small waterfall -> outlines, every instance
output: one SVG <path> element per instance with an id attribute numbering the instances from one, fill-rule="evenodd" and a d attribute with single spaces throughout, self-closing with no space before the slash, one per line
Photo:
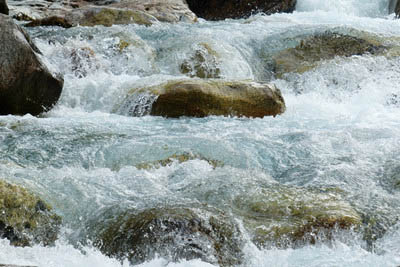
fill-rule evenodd
<path id="1" fill-rule="evenodd" d="M 316 11 L 318 10 L 328 12 L 334 12 L 346 14 L 351 15 L 367 17 L 381 17 L 394 12 L 394 10 L 397 0 L 297 0 L 296 11 Z"/>
<path id="2" fill-rule="evenodd" d="M 117 109 L 117 113 L 121 115 L 138 117 L 141 116 L 149 115 L 151 110 L 152 104 L 156 101 L 157 97 L 157 96 L 148 93 L 144 93 L 140 92 L 141 93 L 135 93 L 131 95 L 130 95 L 126 98 L 121 106 Z"/>

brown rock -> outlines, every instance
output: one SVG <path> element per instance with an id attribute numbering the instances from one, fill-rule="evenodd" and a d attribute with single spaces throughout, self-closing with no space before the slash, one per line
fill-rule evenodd
<path id="1" fill-rule="evenodd" d="M 150 114 L 155 116 L 174 117 L 186 116 L 193 117 L 203 117 L 211 115 L 236 116 L 256 117 L 273 116 L 281 114 L 285 111 L 285 103 L 280 91 L 273 85 L 239 81 L 205 80 L 192 79 L 194 80 L 188 80 L 172 81 L 159 85 L 148 88 L 135 89 L 131 91 L 129 95 L 121 106 L 118 112 L 126 115 L 137 116 Z M 147 96 L 148 102 L 145 99 Z"/>

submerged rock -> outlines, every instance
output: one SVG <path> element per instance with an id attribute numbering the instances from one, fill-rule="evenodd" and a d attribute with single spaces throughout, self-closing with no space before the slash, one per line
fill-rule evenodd
<path id="1" fill-rule="evenodd" d="M 282 51 L 273 57 L 275 68 L 275 73 L 279 79 L 284 73 L 292 72 L 303 73 L 317 66 L 318 62 L 335 58 L 336 56 L 345 57 L 349 57 L 355 55 L 362 55 L 367 53 L 372 54 L 376 54 L 383 53 L 387 48 L 373 41 L 338 33 L 328 31 L 321 34 L 317 34 L 301 41 L 296 47 L 287 49 Z"/>
<path id="2" fill-rule="evenodd" d="M 236 19 L 250 16 L 250 15 L 262 12 L 268 14 L 280 12 L 291 12 L 295 10 L 296 0 L 247 0 L 237 1 L 229 0 L 231 1 L 221 0 L 205 0 L 201 1 L 195 0 L 187 0 L 190 9 L 198 16 L 205 19 L 210 20 L 222 20 L 227 18 L 231 18 Z"/>
<path id="3" fill-rule="evenodd" d="M 210 47 L 207 43 L 201 43 L 195 47 L 194 53 L 191 57 L 187 59 L 181 64 L 180 69 L 181 73 L 186 74 L 191 77 L 208 78 L 220 78 L 220 69 L 218 60 L 218 56 L 217 52 Z"/>
<path id="4" fill-rule="evenodd" d="M 305 189 L 293 187 L 288 187 L 280 185 L 267 188 L 257 189 L 243 196 L 237 197 L 234 201 L 234 212 L 243 218 L 245 228 L 252 234 L 254 242 L 260 247 L 271 246 L 285 247 L 295 245 L 299 243 L 309 242 L 314 243 L 317 235 L 322 232 L 329 238 L 330 232 L 336 228 L 343 229 L 348 229 L 361 225 L 361 218 L 358 214 L 347 202 L 343 201 L 333 193 L 320 193 Z"/>
<path id="5" fill-rule="evenodd" d="M 50 72 L 40 59 L 40 52 L 30 39 L 23 29 L 16 25 L 10 17 L 0 14 L 0 41 L 2 45 L 2 49 L 0 49 L 0 64 L 1 68 L 0 77 L 0 115 L 9 114 L 16 114 L 20 115 L 28 113 L 36 115 L 50 109 L 57 101 L 61 93 L 63 85 L 63 80 L 61 76 Z"/>
<path id="6" fill-rule="evenodd" d="M 89 71 L 92 70 L 97 69 L 98 67 L 96 63 L 95 52 L 89 47 L 80 47 L 82 48 L 77 48 L 70 51 L 69 56 L 71 60 L 71 70 L 74 74 L 76 77 L 81 78 L 86 77 Z"/>
<path id="7" fill-rule="evenodd" d="M 50 206 L 38 197 L 30 193 L 22 187 L 10 184 L 0 179 L 0 238 L 5 238 L 9 240 L 13 246 L 28 246 L 34 244 L 50 245 L 56 240 L 61 222 L 61 218 L 52 211 Z"/>
<path id="8" fill-rule="evenodd" d="M 211 115 L 238 116 L 254 117 L 275 116 L 285 112 L 285 103 L 280 91 L 273 85 L 239 81 L 201 80 L 181 80 L 179 81 L 173 81 L 147 88 L 134 89 L 119 108 L 117 112 L 127 115 L 135 116 L 148 114 L 157 116 L 172 117 L 188 116 L 193 117 L 203 117 Z"/>
<path id="9" fill-rule="evenodd" d="M 7 15 L 9 14 L 9 10 L 7 5 L 6 0 L 0 0 L 0 13 Z"/>
<path id="10" fill-rule="evenodd" d="M 89 230 L 97 234 L 94 243 L 105 255 L 122 259 L 128 259 L 135 264 L 150 260 L 158 256 L 175 262 L 184 259 L 188 260 L 198 259 L 222 266 L 235 266 L 241 263 L 243 255 L 241 250 L 242 244 L 238 237 L 239 229 L 227 216 L 219 212 L 215 213 L 200 209 L 181 207 L 161 207 L 138 212 L 128 210 L 118 215 L 102 214 L 99 222 L 94 222 L 94 229 Z"/>
<path id="11" fill-rule="evenodd" d="M 173 162 L 177 162 L 181 163 L 197 159 L 201 160 L 205 160 L 208 163 L 214 168 L 221 167 L 224 165 L 223 162 L 216 160 L 208 159 L 200 155 L 196 155 L 191 153 L 184 153 L 180 154 L 174 154 L 168 158 L 152 162 L 146 162 L 136 165 L 136 168 L 141 169 L 147 169 L 158 168 L 168 166 L 172 164 Z"/>

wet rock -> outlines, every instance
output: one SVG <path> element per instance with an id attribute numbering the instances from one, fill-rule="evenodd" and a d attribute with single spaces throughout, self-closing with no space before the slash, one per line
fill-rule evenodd
<path id="1" fill-rule="evenodd" d="M 0 0 L 0 13 L 3 14 L 7 15 L 9 14 L 9 10 L 7 5 L 6 0 Z"/>
<path id="2" fill-rule="evenodd" d="M 244 225 L 253 236 L 253 240 L 258 246 L 263 247 L 274 246 L 283 247 L 294 246 L 306 243 L 314 243 L 316 237 L 319 233 L 323 233 L 327 239 L 335 228 L 342 229 L 348 229 L 361 225 L 361 218 L 355 210 L 346 202 L 340 199 L 340 197 L 332 193 L 320 193 L 305 189 L 280 185 L 257 189 L 242 196 L 237 197 L 234 201 L 234 212 L 243 218 Z"/>
<path id="3" fill-rule="evenodd" d="M 35 2 L 23 0 L 16 3 L 12 8 L 12 16 L 20 19 L 32 21 L 28 26 L 55 26 L 68 27 L 80 25 L 83 26 L 94 26 L 99 25 L 110 26 L 116 24 L 136 24 L 149 26 L 156 22 L 168 22 L 172 23 L 182 21 L 189 22 L 193 22 L 197 21 L 197 17 L 191 12 L 186 4 L 183 0 L 159 0 L 105 1 L 87 1 L 72 2 L 68 1 L 52 2 L 41 0 L 33 1 Z"/>
<path id="4" fill-rule="evenodd" d="M 241 263 L 243 255 L 241 250 L 242 244 L 238 237 L 240 233 L 238 228 L 227 216 L 220 212 L 210 212 L 203 209 L 180 207 L 161 207 L 138 212 L 131 210 L 126 211 L 118 215 L 103 213 L 100 217 L 101 222 L 94 222 L 94 228 L 90 227 L 92 232 L 97 233 L 94 243 L 105 255 L 122 259 L 128 259 L 135 264 L 150 260 L 158 256 L 175 262 L 184 259 L 188 260 L 198 259 L 222 266 L 236 266 Z"/>
<path id="5" fill-rule="evenodd" d="M 82 26 L 95 26 L 97 25 L 110 26 L 118 24 L 135 24 L 151 26 L 157 20 L 152 16 L 142 11 L 137 10 L 133 10 L 114 8 L 105 8 L 103 7 L 99 8 L 95 8 L 89 8 L 78 10 L 74 10 L 70 17 L 71 24 L 76 25 L 78 24 Z"/>
<path id="6" fill-rule="evenodd" d="M 95 59 L 95 52 L 89 47 L 83 47 L 81 48 L 77 48 L 72 50 L 69 54 L 69 56 L 71 60 L 71 70 L 74 74 L 76 77 L 81 78 L 86 77 L 89 71 L 98 67 L 96 64 Z"/>
<path id="7" fill-rule="evenodd" d="M 48 69 L 42 62 L 40 58 L 40 52 L 37 47 L 33 44 L 28 35 L 18 26 L 13 22 L 12 18 L 0 14 L 0 41 L 2 45 L 2 49 L 0 49 L 0 64 L 1 68 L 0 77 L 0 115 L 5 114 L 15 114 L 20 115 L 29 113 L 35 115 L 51 109 L 57 101 L 61 93 L 63 85 L 63 78 L 58 74 L 51 73 Z"/>
<path id="8" fill-rule="evenodd" d="M 389 3 L 389 13 L 394 13 L 396 14 L 396 18 L 399 18 L 400 14 L 400 1 L 396 0 L 390 0 Z"/>
<path id="9" fill-rule="evenodd" d="M 244 0 L 240 1 L 228 0 L 205 0 L 201 1 L 195 0 L 187 0 L 190 9 L 198 16 L 207 20 L 221 20 L 225 19 L 230 18 L 236 19 L 250 16 L 250 15 L 262 12 L 267 14 L 271 14 L 279 12 L 291 12 L 295 10 L 296 0 Z"/>
<path id="10" fill-rule="evenodd" d="M 172 81 L 159 85 L 147 88 L 134 89 L 119 108 L 118 113 L 132 116 L 145 115 L 149 114 L 157 116 L 172 117 L 188 116 L 191 117 L 203 117 L 211 115 L 238 116 L 255 117 L 274 116 L 285 112 L 285 104 L 279 89 L 272 85 L 252 82 L 209 80 L 181 80 L 179 81 Z"/>
<path id="11" fill-rule="evenodd" d="M 386 47 L 376 43 L 376 42 L 348 35 L 328 31 L 321 34 L 317 34 L 301 41 L 296 47 L 287 49 L 282 51 L 273 57 L 276 75 L 279 79 L 284 73 L 292 72 L 303 73 L 317 66 L 320 61 L 333 59 L 337 56 L 342 57 L 349 57 L 355 55 L 361 55 L 369 53 L 373 55 L 382 53 L 386 51 Z"/>
<path id="12" fill-rule="evenodd" d="M 70 23 L 64 18 L 56 16 L 47 17 L 42 19 L 39 19 L 35 20 L 28 17 L 21 17 L 25 15 L 21 14 L 19 18 L 22 19 L 22 18 L 25 20 L 30 20 L 32 21 L 24 26 L 30 27 L 45 26 L 58 26 L 66 28 L 68 28 L 72 27 L 72 24 Z"/>
<path id="13" fill-rule="evenodd" d="M 193 55 L 182 63 L 180 67 L 181 73 L 186 74 L 191 77 L 208 78 L 220 78 L 220 71 L 217 52 L 211 48 L 207 43 L 201 43 L 195 47 L 195 50 Z"/>
<path id="14" fill-rule="evenodd" d="M 201 160 L 205 160 L 208 163 L 214 168 L 221 167 L 224 165 L 223 162 L 216 160 L 208 159 L 200 155 L 196 155 L 191 153 L 183 153 L 181 154 L 174 154 L 168 158 L 152 162 L 146 162 L 136 165 L 136 168 L 141 169 L 150 169 L 163 167 L 171 165 L 173 162 L 177 162 L 181 163 L 197 159 Z"/>
<path id="15" fill-rule="evenodd" d="M 132 10 L 139 10 L 147 13 L 155 17 L 158 21 L 163 22 L 168 22 L 172 23 L 181 22 L 187 22 L 192 23 L 197 21 L 197 17 L 189 8 L 185 0 L 123 0 L 122 1 L 111 6 L 120 8 L 124 8 Z"/>
<path id="16" fill-rule="evenodd" d="M 10 184 L 0 179 L 0 238 L 5 238 L 9 240 L 13 246 L 28 246 L 34 244 L 50 245 L 56 240 L 61 222 L 61 218 L 52 211 L 50 206 L 38 197 L 30 193 L 22 187 Z"/>

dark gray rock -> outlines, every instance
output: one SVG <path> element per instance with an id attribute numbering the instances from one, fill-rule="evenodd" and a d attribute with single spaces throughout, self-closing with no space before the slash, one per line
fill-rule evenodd
<path id="1" fill-rule="evenodd" d="M 296 0 L 243 0 L 239 1 L 235 0 L 205 0 L 201 1 L 197 0 L 187 0 L 190 9 L 199 17 L 209 20 L 222 20 L 227 18 L 231 18 L 235 19 L 240 18 L 247 17 L 253 14 L 262 12 L 267 14 L 271 14 L 279 12 L 291 12 L 295 10 Z"/>
<path id="2" fill-rule="evenodd" d="M 8 15 L 9 14 L 9 10 L 7 5 L 6 0 L 0 0 L 0 13 Z"/>
<path id="3" fill-rule="evenodd" d="M 0 115 L 12 114 L 21 115 L 29 113 L 33 115 L 37 115 L 52 108 L 59 98 L 63 85 L 63 78 L 59 75 L 51 73 L 43 63 L 40 58 L 40 50 L 34 45 L 25 31 L 15 24 L 11 18 L 5 15 L 0 15 L 0 42 L 3 46 L 0 50 Z"/>

